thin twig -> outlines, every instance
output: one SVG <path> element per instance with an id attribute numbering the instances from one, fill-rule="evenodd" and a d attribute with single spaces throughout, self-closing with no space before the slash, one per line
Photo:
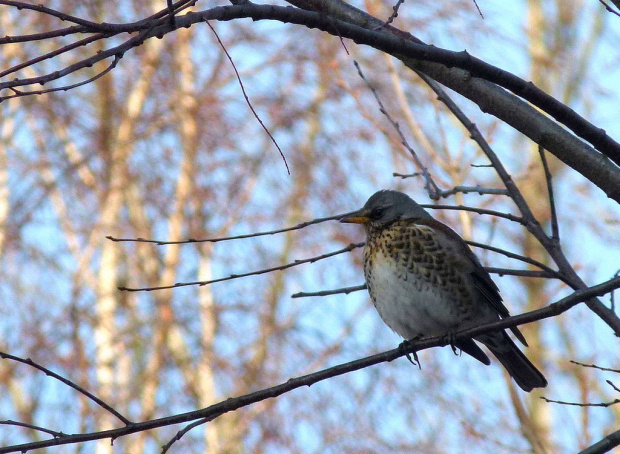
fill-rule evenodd
<path id="1" fill-rule="evenodd" d="M 253 115 L 259 123 L 279 152 L 281 157 L 284 162 L 287 172 L 290 176 L 290 170 L 286 159 L 283 152 L 275 139 L 263 122 L 262 120 L 255 110 L 247 94 L 239 73 L 233 60 L 217 33 L 208 20 L 204 21 L 214 34 L 220 46 L 231 64 L 245 100 Z"/>
<path id="2" fill-rule="evenodd" d="M 607 379 L 608 380 L 604 380 L 617 392 L 620 392 L 620 388 L 617 387 L 614 383 Z"/>
<path id="3" fill-rule="evenodd" d="M 477 193 L 480 195 L 504 195 L 508 196 L 509 194 L 506 189 L 498 188 L 486 188 L 478 186 L 455 186 L 454 188 L 447 190 L 443 190 L 439 192 L 440 197 L 444 198 L 459 193 L 465 194 L 470 193 Z"/>
<path id="4" fill-rule="evenodd" d="M 87 20 L 43 6 L 44 5 L 8 0 L 1 0 L 0 4 L 14 7 L 19 10 L 32 10 L 61 20 L 62 21 L 71 22 L 87 28 L 87 29 L 104 33 L 111 31 L 111 27 L 107 24 L 94 22 Z"/>
<path id="5" fill-rule="evenodd" d="M 444 205 L 424 204 L 420 204 L 423 208 L 432 209 L 436 209 L 443 210 L 441 209 L 473 212 L 479 214 L 489 215 L 510 220 L 511 221 L 516 222 L 522 225 L 525 225 L 525 220 L 521 217 L 510 214 L 488 209 L 474 207 L 470 207 L 462 205 Z"/>
<path id="6" fill-rule="evenodd" d="M 152 243 L 158 245 L 163 245 L 186 244 L 206 242 L 214 243 L 219 242 L 256 237 L 276 234 L 301 229 L 316 224 L 331 220 L 337 220 L 350 214 L 350 213 L 336 215 L 322 218 L 318 218 L 298 224 L 294 226 L 268 231 L 224 237 L 201 239 L 192 239 L 173 241 L 167 241 L 138 238 L 118 238 L 110 236 L 106 236 L 107 239 L 116 242 L 133 242 Z"/>
<path id="7" fill-rule="evenodd" d="M 592 403 L 585 403 L 571 402 L 549 399 L 543 396 L 540 398 L 549 403 L 553 403 L 570 406 L 587 407 L 609 407 L 618 403 L 620 403 L 620 399 L 616 399 L 612 401 L 608 402 Z"/>
<path id="8" fill-rule="evenodd" d="M 620 373 L 620 369 L 607 368 L 603 367 L 593 364 L 587 364 L 572 360 L 570 362 L 577 365 L 584 367 L 590 368 L 594 368 L 603 371 L 607 371 L 611 372 Z"/>
<path id="9" fill-rule="evenodd" d="M 162 447 L 161 453 L 164 454 L 169 451 L 169 450 L 175 442 L 180 440 L 186 433 L 195 428 L 212 420 L 208 418 L 204 418 L 193 422 L 189 424 L 181 430 L 164 445 Z"/>
<path id="10" fill-rule="evenodd" d="M 48 32 L 30 34 L 14 36 L 7 36 L 0 38 L 0 45 L 9 44 L 28 42 L 32 42 L 42 40 L 48 40 L 53 38 L 60 37 L 81 33 L 89 33 L 90 31 L 87 27 L 81 26 L 71 26 L 68 27 Z"/>
<path id="11" fill-rule="evenodd" d="M 85 85 L 94 81 L 102 77 L 116 67 L 123 55 L 116 55 L 113 60 L 107 68 L 94 76 L 85 80 L 74 84 L 48 89 L 28 91 L 20 91 L 12 87 L 14 94 L 0 97 L 0 102 L 8 99 L 36 94 L 37 95 L 61 91 L 65 91 Z"/>
<path id="12" fill-rule="evenodd" d="M 551 238 L 559 243 L 560 242 L 558 221 L 556 209 L 552 180 L 552 175 L 549 168 L 544 148 L 540 145 L 538 145 L 538 150 L 545 175 L 546 183 L 548 191 L 548 197 L 550 208 L 550 212 L 552 233 Z"/>
<path id="13" fill-rule="evenodd" d="M 28 365 L 37 369 L 43 372 L 47 375 L 60 381 L 66 385 L 74 389 L 88 398 L 115 416 L 125 424 L 127 425 L 132 424 L 132 422 L 106 403 L 88 391 L 71 381 L 55 373 L 49 369 L 35 362 L 29 358 L 25 359 L 0 351 L 0 358 L 7 359 Z"/>
<path id="14" fill-rule="evenodd" d="M 525 270 L 510 269 L 493 267 L 485 267 L 486 271 L 491 274 L 496 274 L 500 276 L 508 276 L 506 275 L 515 276 L 533 278 L 552 279 L 550 278 L 562 279 L 557 273 L 551 273 L 547 271 Z"/>
<path id="15" fill-rule="evenodd" d="M 403 4 L 405 0 L 398 0 L 396 4 L 392 8 L 393 11 L 388 19 L 382 24 L 373 28 L 373 30 L 379 30 L 391 24 L 395 19 L 398 15 L 399 7 Z"/>
<path id="16" fill-rule="evenodd" d="M 306 259 L 299 260 L 279 266 L 238 274 L 232 274 L 228 277 L 220 278 L 204 281 L 200 281 L 177 283 L 170 285 L 138 288 L 122 287 L 118 287 L 119 290 L 124 291 L 136 292 L 141 291 L 151 291 L 176 288 L 195 285 L 200 286 L 251 276 L 264 274 L 272 272 L 284 270 L 296 266 L 308 263 L 313 263 L 320 260 L 351 251 L 356 248 L 362 247 L 365 243 L 355 243 L 336 251 L 318 256 L 313 257 Z"/>
<path id="17" fill-rule="evenodd" d="M 562 279 L 562 277 L 559 273 L 548 266 L 540 262 L 529 257 L 507 251 L 503 249 L 495 247 L 485 244 L 469 240 L 465 240 L 467 244 L 475 247 L 480 248 L 501 254 L 507 257 L 521 261 L 535 266 L 545 271 L 553 276 L 558 279 Z"/>
<path id="18" fill-rule="evenodd" d="M 337 294 L 347 294 L 358 291 L 366 289 L 368 287 L 364 284 L 355 286 L 345 287 L 337 289 L 313 292 L 299 292 L 291 295 L 291 298 L 314 297 L 319 296 L 325 296 Z"/>
<path id="19" fill-rule="evenodd" d="M 481 18 L 484 19 L 483 13 L 482 13 L 480 8 L 477 2 L 477 0 L 473 0 L 474 5 L 475 5 L 478 12 Z"/>
<path id="20" fill-rule="evenodd" d="M 61 438 L 67 435 L 62 432 L 59 432 L 42 427 L 27 423 L 9 420 L 0 421 L 0 425 L 10 425 L 22 427 L 42 432 L 49 434 L 56 438 Z"/>
<path id="21" fill-rule="evenodd" d="M 379 107 L 380 112 L 385 116 L 401 138 L 401 144 L 408 150 L 425 181 L 425 188 L 432 200 L 436 200 L 440 190 L 432 178 L 429 171 L 422 163 L 414 149 L 409 144 L 400 127 L 399 123 L 393 119 L 383 104 L 376 90 L 365 77 L 359 64 L 356 60 L 352 60 L 357 70 L 360 77 L 371 91 Z"/>
<path id="22" fill-rule="evenodd" d="M 112 36 L 112 35 L 100 33 L 83 39 L 47 53 L 43 55 L 26 61 L 16 65 L 4 71 L 0 72 L 0 78 L 3 78 L 22 69 L 36 64 L 41 62 L 58 56 L 75 49 L 92 43 L 98 40 Z M 30 79 L 21 79 L 31 81 L 36 78 L 32 78 Z M 16 88 L 14 86 L 10 88 Z"/>

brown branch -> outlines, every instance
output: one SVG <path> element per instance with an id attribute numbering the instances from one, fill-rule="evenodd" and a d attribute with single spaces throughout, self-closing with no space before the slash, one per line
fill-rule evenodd
<path id="1" fill-rule="evenodd" d="M 546 307 L 523 314 L 510 317 L 491 323 L 460 331 L 450 336 L 435 337 L 408 342 L 406 346 L 402 346 L 388 351 L 332 367 L 296 378 L 292 378 L 278 385 L 233 398 L 229 398 L 223 401 L 202 409 L 138 423 L 132 423 L 120 428 L 90 433 L 68 435 L 64 437 L 4 447 L 0 447 L 0 453 L 21 452 L 53 446 L 77 443 L 102 439 L 114 439 L 127 435 L 156 428 L 203 419 L 207 422 L 211 421 L 224 414 L 270 398 L 274 398 L 291 391 L 306 386 L 310 386 L 321 381 L 385 362 L 390 362 L 402 356 L 433 347 L 445 346 L 461 339 L 467 339 L 487 333 L 541 320 L 559 315 L 580 303 L 594 297 L 603 295 L 620 287 L 620 277 L 616 277 L 598 285 L 578 291 Z"/>
<path id="2" fill-rule="evenodd" d="M 603 0 L 599 0 L 600 3 L 604 5 L 604 6 L 607 11 L 620 17 L 620 13 L 612 8 Z M 620 6 L 619 7 L 620 9 Z"/>
<path id="3" fill-rule="evenodd" d="M 232 58 L 215 30 L 211 25 L 207 19 L 205 22 L 214 34 L 220 46 L 231 64 L 245 100 L 253 115 L 272 142 L 277 149 L 285 165 L 288 174 L 290 175 L 290 170 L 287 161 L 281 148 L 254 108 L 247 94 L 241 78 L 236 66 Z"/>
<path id="4" fill-rule="evenodd" d="M 313 292 L 299 292 L 291 295 L 291 298 L 295 298 L 325 296 L 337 294 L 347 294 L 358 291 L 363 290 L 367 288 L 366 284 L 361 285 L 341 288 L 337 289 Z"/>
<path id="5" fill-rule="evenodd" d="M 138 238 L 118 238 L 110 236 L 106 236 L 107 239 L 116 242 L 133 242 L 152 243 L 158 245 L 185 244 L 208 242 L 212 243 L 263 236 L 276 234 L 301 229 L 316 224 L 331 220 L 337 220 L 353 212 L 351 212 L 327 217 L 318 218 L 298 224 L 294 226 L 268 231 L 224 237 L 201 239 L 191 239 L 175 241 L 166 241 Z"/>
<path id="6" fill-rule="evenodd" d="M 46 433 L 51 435 L 56 438 L 60 438 L 66 436 L 63 432 L 59 432 L 42 427 L 27 423 L 9 420 L 0 421 L 0 425 L 10 425 L 15 426 L 22 427 Z"/>
<path id="7" fill-rule="evenodd" d="M 620 430 L 612 433 L 602 439 L 593 445 L 581 451 L 579 454 L 601 454 L 609 452 L 616 446 L 620 445 Z"/>
<path id="8" fill-rule="evenodd" d="M 477 128 L 447 94 L 439 84 L 425 75 L 418 73 L 429 86 L 436 93 L 438 97 L 463 125 L 469 131 L 472 138 L 481 148 L 490 161 L 492 165 L 508 191 L 511 198 L 517 206 L 522 215 L 521 222 L 527 229 L 539 242 L 558 266 L 558 273 L 563 276 L 562 280 L 574 289 L 588 288 L 587 286 L 577 274 L 563 252 L 559 240 L 548 236 L 532 212 L 522 194 L 503 165 L 501 161 Z M 608 308 L 600 301 L 596 299 L 587 302 L 588 307 L 612 328 L 617 336 L 620 336 L 620 319 L 612 309 Z M 594 182 L 595 178 L 590 180 Z"/>
<path id="9" fill-rule="evenodd" d="M 355 66 L 360 77 L 365 83 L 373 95 L 379 107 L 379 111 L 386 117 L 401 139 L 401 144 L 407 149 L 415 163 L 416 167 L 420 169 L 420 174 L 424 179 L 425 183 L 425 187 L 431 199 L 435 200 L 439 198 L 437 195 L 440 191 L 427 168 L 422 163 L 414 149 L 409 144 L 400 127 L 399 123 L 393 119 L 383 104 L 376 90 L 368 81 L 365 77 L 358 62 L 353 60 Z"/>
<path id="10" fill-rule="evenodd" d="M 593 364 L 587 364 L 572 360 L 570 362 L 577 365 L 584 367 L 590 368 L 594 368 L 603 371 L 607 371 L 611 372 L 620 373 L 620 369 L 607 368 L 603 367 Z"/>
<path id="11" fill-rule="evenodd" d="M 603 154 L 616 162 L 620 162 L 620 145 L 601 129 L 597 128 L 571 109 L 533 85 L 509 73 L 473 57 L 465 52 L 452 52 L 422 43 L 411 35 L 388 26 L 389 33 L 373 31 L 362 26 L 371 28 L 384 22 L 337 0 L 322 3 L 326 10 L 320 13 L 287 7 L 280 7 L 272 5 L 257 5 L 249 2 L 237 5 L 216 7 L 205 11 L 189 13 L 176 19 L 176 28 L 188 27 L 195 23 L 210 20 L 227 21 L 247 17 L 257 20 L 273 20 L 315 28 L 368 45 L 396 56 L 414 69 L 423 70 L 465 96 L 476 101 L 481 108 L 495 115 L 543 146 L 564 162 L 592 181 L 614 200 L 620 201 L 620 169 L 575 137 L 563 131 L 561 127 L 526 104 L 507 94 L 493 84 L 508 89 L 564 124 L 578 136 L 591 143 Z M 165 20 L 140 40 L 131 40 L 53 73 L 59 78 L 117 54 L 122 54 L 150 37 L 161 37 L 174 30 Z M 344 17 L 334 5 L 348 12 L 347 20 L 358 21 L 360 25 L 339 21 L 339 17 Z M 0 83 L 0 89 L 16 86 L 22 83 L 18 80 Z M 291 3 L 305 4 L 304 0 L 297 0 Z M 463 70 L 469 74 L 464 83 Z M 329 21 L 324 20 L 327 14 L 331 16 Z M 509 104 L 510 115 L 506 109 Z"/>
<path id="12" fill-rule="evenodd" d="M 113 60 L 108 66 L 108 67 L 99 73 L 92 77 L 83 81 L 74 84 L 58 87 L 48 89 L 27 91 L 28 92 L 23 92 L 13 88 L 14 94 L 5 96 L 0 98 L 0 102 L 5 101 L 3 100 L 19 97 L 36 94 L 37 95 L 54 92 L 61 91 L 67 91 L 74 88 L 85 85 L 94 81 L 100 78 L 109 72 L 116 67 L 122 56 L 116 55 Z"/>
<path id="13" fill-rule="evenodd" d="M 495 247 L 474 241 L 466 240 L 466 243 L 472 246 L 480 248 L 501 254 L 507 257 L 521 261 L 530 264 L 539 268 L 545 271 L 552 277 L 557 279 L 564 280 L 561 274 L 544 264 L 538 261 L 522 255 L 510 252 L 500 248 Z"/>
<path id="14" fill-rule="evenodd" d="M 74 389 L 88 398 L 115 416 L 124 423 L 128 425 L 133 423 L 106 403 L 94 395 L 73 382 L 64 378 L 47 368 L 35 362 L 29 358 L 25 359 L 0 351 L 0 358 L 14 361 L 25 364 L 43 372 L 47 375 Z"/>
<path id="15" fill-rule="evenodd" d="M 548 197 L 550 208 L 551 222 L 552 232 L 551 239 L 555 241 L 559 244 L 560 240 L 557 214 L 556 210 L 554 193 L 553 188 L 552 179 L 552 175 L 549 168 L 544 148 L 538 144 L 538 150 L 544 171 L 545 177 L 548 193 Z"/>
<path id="16" fill-rule="evenodd" d="M 279 266 L 238 274 L 232 274 L 227 277 L 214 279 L 205 281 L 200 281 L 177 283 L 170 285 L 137 288 L 123 287 L 118 287 L 119 290 L 132 292 L 143 291 L 151 291 L 175 288 L 194 285 L 201 286 L 251 276 L 264 274 L 275 271 L 281 271 L 296 266 L 308 263 L 313 263 L 320 260 L 344 253 L 363 246 L 365 243 L 353 243 L 342 249 L 329 253 L 313 257 L 307 259 L 297 260 L 294 262 Z"/>
<path id="17" fill-rule="evenodd" d="M 493 216 L 506 219 L 520 224 L 525 225 L 525 221 L 524 218 L 510 214 L 488 209 L 472 207 L 461 205 L 442 205 L 420 204 L 423 207 L 429 209 L 437 209 L 456 210 L 460 210 Z"/>
<path id="18" fill-rule="evenodd" d="M 608 402 L 594 403 L 588 403 L 570 402 L 557 400 L 549 399 L 543 396 L 540 398 L 548 403 L 554 403 L 562 405 L 570 406 L 587 407 L 605 407 L 603 408 L 609 407 L 618 403 L 620 403 L 620 399 L 616 399 L 612 401 Z"/>

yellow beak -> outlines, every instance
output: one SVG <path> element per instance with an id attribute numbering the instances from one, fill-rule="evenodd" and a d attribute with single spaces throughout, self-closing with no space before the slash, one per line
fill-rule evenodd
<path id="1" fill-rule="evenodd" d="M 368 214 L 363 210 L 358 210 L 360 211 L 353 212 L 346 215 L 339 220 L 342 223 L 351 223 L 364 224 L 370 221 Z"/>

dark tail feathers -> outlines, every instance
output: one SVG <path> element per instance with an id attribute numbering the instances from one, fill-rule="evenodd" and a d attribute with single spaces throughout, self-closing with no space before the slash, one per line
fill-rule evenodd
<path id="1" fill-rule="evenodd" d="M 532 389 L 546 387 L 547 381 L 541 372 L 534 366 L 520 349 L 515 344 L 505 332 L 497 332 L 475 338 L 484 344 L 502 364 L 520 388 L 529 393 Z"/>

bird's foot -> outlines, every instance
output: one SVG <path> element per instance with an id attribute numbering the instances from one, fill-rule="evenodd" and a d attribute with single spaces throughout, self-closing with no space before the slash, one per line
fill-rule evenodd
<path id="1" fill-rule="evenodd" d="M 405 340 L 399 345 L 399 349 L 404 352 L 406 357 L 413 365 L 417 365 L 421 371 L 421 364 L 417 355 L 417 351 L 408 351 L 411 347 L 413 342 L 421 338 L 421 336 L 417 336 L 409 340 Z"/>
<path id="2" fill-rule="evenodd" d="M 461 356 L 462 350 L 458 347 L 456 345 L 456 339 L 455 332 L 451 331 L 449 332 L 448 332 L 446 336 L 449 344 L 453 352 L 456 356 Z"/>

